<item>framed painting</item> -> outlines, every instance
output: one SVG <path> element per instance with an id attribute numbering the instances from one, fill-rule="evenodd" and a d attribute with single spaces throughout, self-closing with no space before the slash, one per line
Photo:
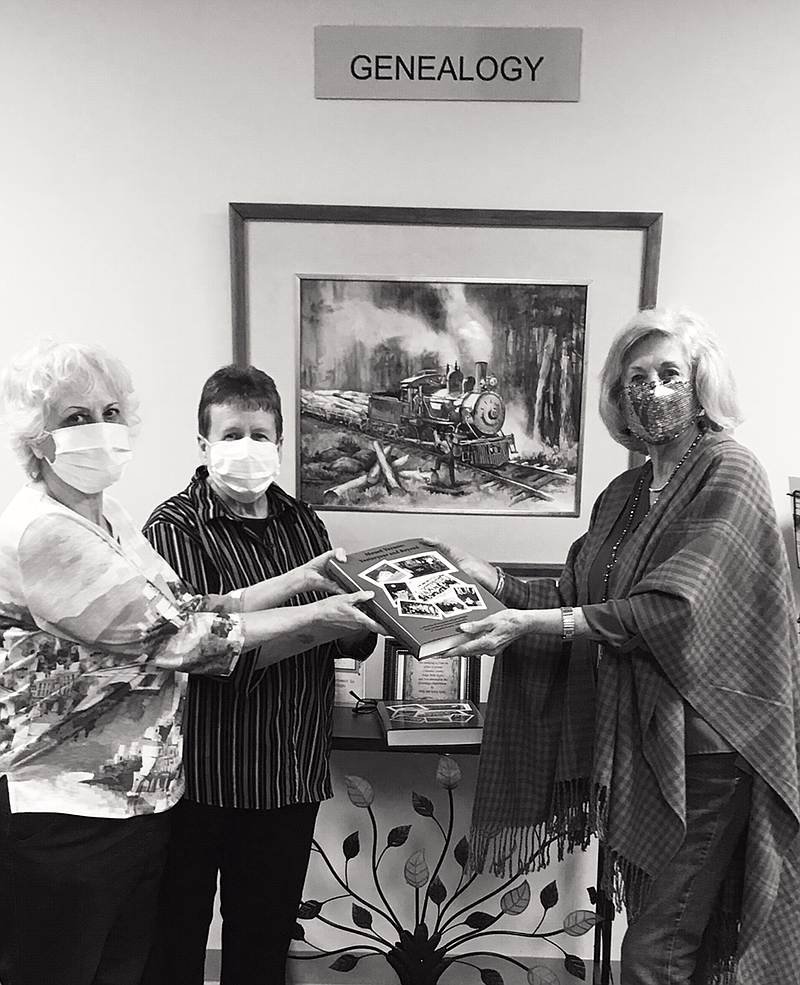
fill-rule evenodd
<path id="1" fill-rule="evenodd" d="M 577 515 L 581 451 L 584 346 L 587 286 L 507 282 L 447 282 L 308 277 L 299 277 L 300 403 L 297 476 L 300 499 L 325 509 L 478 513 L 526 512 Z"/>
<path id="2" fill-rule="evenodd" d="M 477 703 L 480 695 L 480 657 L 464 658 L 459 657 L 418 660 L 398 641 L 390 637 L 384 640 L 383 695 L 384 700 L 472 700 Z"/>
<path id="3" fill-rule="evenodd" d="M 660 213 L 546 212 L 233 203 L 230 207 L 234 359 L 255 365 L 273 376 L 284 401 L 282 486 L 320 509 L 333 540 L 354 551 L 384 540 L 424 535 L 464 546 L 502 563 L 561 562 L 571 542 L 584 532 L 593 502 L 611 478 L 628 467 L 629 454 L 609 437 L 597 415 L 600 370 L 612 336 L 638 308 L 655 304 L 662 217 Z"/>

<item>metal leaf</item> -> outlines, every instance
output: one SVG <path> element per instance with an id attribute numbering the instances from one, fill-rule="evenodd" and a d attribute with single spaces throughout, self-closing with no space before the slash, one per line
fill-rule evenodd
<path id="1" fill-rule="evenodd" d="M 436 774 L 436 780 L 445 789 L 453 789 L 458 786 L 462 778 L 462 773 L 457 763 L 451 756 L 444 755 L 439 758 Z"/>
<path id="2" fill-rule="evenodd" d="M 535 965 L 530 968 L 527 973 L 527 977 L 528 985 L 560 985 L 560 979 L 557 974 L 547 967 Z"/>
<path id="3" fill-rule="evenodd" d="M 342 844 L 342 849 L 344 857 L 347 860 L 357 857 L 360 851 L 359 831 L 355 831 L 346 837 Z"/>
<path id="4" fill-rule="evenodd" d="M 426 885 L 430 876 L 429 870 L 425 858 L 424 850 L 420 850 L 411 855 L 406 862 L 404 869 L 404 877 L 408 885 L 418 889 Z"/>
<path id="5" fill-rule="evenodd" d="M 447 890 L 440 878 L 437 876 L 432 882 L 428 890 L 428 897 L 438 906 L 447 898 Z"/>
<path id="6" fill-rule="evenodd" d="M 353 923 L 358 927 L 364 929 L 368 929 L 372 927 L 373 919 L 370 911 L 354 903 L 352 905 L 352 915 Z"/>
<path id="7" fill-rule="evenodd" d="M 414 810 L 419 814 L 423 816 L 432 817 L 434 816 L 434 805 L 429 799 L 413 791 L 412 794 L 412 805 Z"/>
<path id="8" fill-rule="evenodd" d="M 475 911 L 467 916 L 465 922 L 470 928 L 478 930 L 483 930 L 489 927 L 499 919 L 499 915 L 492 915 L 482 911 Z"/>
<path id="9" fill-rule="evenodd" d="M 368 808 L 372 803 L 374 798 L 374 794 L 370 783 L 365 779 L 361 777 L 353 775 L 349 775 L 344 777 L 349 798 L 353 805 L 360 808 Z"/>
<path id="10" fill-rule="evenodd" d="M 575 910 L 566 916 L 563 923 L 563 930 L 571 936 L 576 937 L 581 936 L 598 924 L 602 922 L 602 918 L 593 911 L 587 910 Z"/>
<path id="11" fill-rule="evenodd" d="M 559 898 L 556 880 L 544 887 L 540 894 L 540 901 L 543 908 L 547 910 L 557 905 Z"/>
<path id="12" fill-rule="evenodd" d="M 500 973 L 493 969 L 481 969 L 481 982 L 485 985 L 504 985 L 504 980 Z"/>
<path id="13" fill-rule="evenodd" d="M 315 900 L 302 901 L 298 910 L 298 919 L 303 920 L 310 920 L 316 918 L 321 911 L 323 904 Z"/>
<path id="14" fill-rule="evenodd" d="M 565 968 L 569 974 L 583 981 L 586 979 L 586 968 L 582 959 L 575 955 L 566 955 L 564 961 Z"/>
<path id="15" fill-rule="evenodd" d="M 341 972 L 348 972 L 354 969 L 358 962 L 363 955 L 355 955 L 351 953 L 346 953 L 339 956 L 329 967 L 333 970 Z"/>
<path id="16" fill-rule="evenodd" d="M 387 847 L 399 847 L 406 843 L 408 836 L 412 825 L 402 825 L 394 828 L 390 831 L 387 837 Z"/>
<path id="17" fill-rule="evenodd" d="M 529 905 L 531 900 L 531 889 L 526 879 L 519 885 L 513 888 L 503 895 L 500 901 L 501 910 L 505 913 L 511 915 L 518 915 L 525 911 Z"/>
<path id="18" fill-rule="evenodd" d="M 463 869 L 468 860 L 469 852 L 469 842 L 465 835 L 459 841 L 456 845 L 453 851 L 454 858 Z"/>

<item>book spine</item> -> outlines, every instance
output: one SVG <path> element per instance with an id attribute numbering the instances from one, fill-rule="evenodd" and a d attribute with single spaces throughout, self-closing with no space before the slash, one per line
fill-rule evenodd
<path id="1" fill-rule="evenodd" d="M 344 588 L 352 592 L 356 592 L 362 590 L 357 581 L 346 571 L 339 565 L 335 559 L 331 559 L 328 563 L 328 567 L 335 576 L 335 580 Z"/>

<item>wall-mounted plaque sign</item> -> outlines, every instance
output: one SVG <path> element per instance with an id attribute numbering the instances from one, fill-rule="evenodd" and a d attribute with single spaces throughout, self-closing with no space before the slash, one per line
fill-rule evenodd
<path id="1" fill-rule="evenodd" d="M 333 99 L 548 101 L 579 101 L 580 90 L 580 63 L 582 32 L 580 28 L 436 27 L 364 26 L 316 26 L 315 31 L 315 97 Z"/>

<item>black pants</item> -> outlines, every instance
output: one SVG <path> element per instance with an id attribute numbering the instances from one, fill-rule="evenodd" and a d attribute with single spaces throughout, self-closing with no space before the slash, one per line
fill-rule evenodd
<path id="1" fill-rule="evenodd" d="M 218 808 L 182 800 L 172 811 L 173 825 L 159 907 L 159 938 L 150 960 L 143 985 L 203 985 L 205 955 L 219 873 L 222 923 L 222 963 L 221 982 L 225 985 L 284 985 L 287 956 L 303 888 L 319 804 L 299 804 L 273 810 Z"/>
<path id="2" fill-rule="evenodd" d="M 171 812 L 138 816 L 127 819 L 103 819 L 51 813 L 9 813 L 5 777 L 0 782 L 0 983 L 8 985 L 139 985 L 155 923 L 158 887 L 165 859 Z"/>

